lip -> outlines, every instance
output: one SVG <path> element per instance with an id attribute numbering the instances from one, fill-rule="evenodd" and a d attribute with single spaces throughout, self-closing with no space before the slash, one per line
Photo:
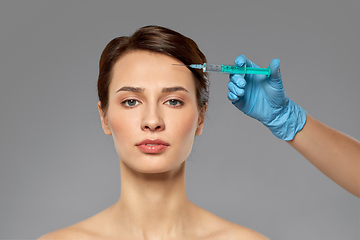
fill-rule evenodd
<path id="1" fill-rule="evenodd" d="M 162 139 L 146 139 L 137 144 L 135 145 L 139 148 L 138 149 L 145 153 L 160 153 L 166 150 L 169 145 L 170 144 L 166 142 L 161 140 Z M 147 144 L 151 144 L 152 145 L 147 145 Z"/>

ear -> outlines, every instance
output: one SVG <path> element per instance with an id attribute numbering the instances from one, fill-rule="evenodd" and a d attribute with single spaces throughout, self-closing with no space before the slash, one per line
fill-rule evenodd
<path id="1" fill-rule="evenodd" d="M 196 130 L 195 135 L 201 135 L 203 128 L 204 124 L 205 116 L 207 109 L 207 103 L 206 105 L 202 111 L 200 113 L 198 119 L 198 125 Z"/>
<path id="2" fill-rule="evenodd" d="M 106 135 L 112 135 L 112 133 L 110 127 L 109 128 L 107 117 L 103 111 L 100 106 L 101 106 L 101 102 L 99 100 L 98 104 L 98 108 L 101 120 L 103 130 Z"/>

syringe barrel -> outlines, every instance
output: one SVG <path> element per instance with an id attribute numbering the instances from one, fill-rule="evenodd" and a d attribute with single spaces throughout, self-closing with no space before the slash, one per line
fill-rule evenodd
<path id="1" fill-rule="evenodd" d="M 222 66 L 221 64 L 209 64 L 205 63 L 204 66 L 205 66 L 203 70 L 205 72 L 213 71 L 214 72 L 221 72 Z"/>
<path id="2" fill-rule="evenodd" d="M 246 74 L 253 74 L 266 75 L 269 77 L 271 72 L 270 67 L 266 68 L 256 68 L 246 67 L 245 63 L 242 67 L 241 67 L 234 65 L 211 64 L 205 63 L 204 62 L 203 67 L 203 72 L 216 72 L 230 74 L 240 74 L 244 76 Z"/>
<path id="3" fill-rule="evenodd" d="M 234 65 L 222 65 L 221 73 L 222 71 L 222 73 L 233 74 L 240 74 L 244 75 L 246 72 L 246 65 L 245 65 L 241 67 Z"/>
<path id="4" fill-rule="evenodd" d="M 270 67 L 266 68 L 256 68 L 246 67 L 246 65 L 244 65 L 241 67 L 236 66 L 232 65 L 223 65 L 222 67 L 222 71 L 220 72 L 231 74 L 241 74 L 243 75 L 248 74 L 252 74 L 265 75 L 269 77 L 271 72 Z"/>
<path id="5" fill-rule="evenodd" d="M 248 67 L 247 69 L 246 67 L 246 74 L 252 74 L 267 75 L 269 77 L 271 73 L 270 67 L 266 68 L 252 68 Z"/>

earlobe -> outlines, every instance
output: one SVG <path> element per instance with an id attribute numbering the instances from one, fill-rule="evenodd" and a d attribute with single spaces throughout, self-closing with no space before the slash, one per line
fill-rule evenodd
<path id="1" fill-rule="evenodd" d="M 207 108 L 207 104 L 205 107 L 199 115 L 198 121 L 198 125 L 196 130 L 195 135 L 199 135 L 197 136 L 201 135 L 203 129 L 205 117 L 206 112 Z"/>
<path id="2" fill-rule="evenodd" d="M 203 129 L 204 123 L 204 121 L 202 121 L 200 122 L 199 120 L 199 123 L 195 132 L 195 135 L 199 136 L 200 135 L 201 135 Z"/>
<path id="3" fill-rule="evenodd" d="M 98 105 L 98 110 L 100 115 L 102 127 L 105 134 L 108 135 L 112 135 L 112 133 L 110 127 L 108 126 L 108 122 L 107 117 L 106 117 L 104 112 L 103 111 L 100 106 L 101 106 L 101 102 L 99 100 Z"/>

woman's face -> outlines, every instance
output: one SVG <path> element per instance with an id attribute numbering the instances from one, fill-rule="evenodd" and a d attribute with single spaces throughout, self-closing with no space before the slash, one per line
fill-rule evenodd
<path id="1" fill-rule="evenodd" d="M 133 51 L 122 56 L 115 64 L 113 70 L 113 76 L 109 88 L 109 104 L 106 116 L 105 117 L 99 107 L 103 128 L 105 133 L 113 136 L 115 147 L 120 159 L 129 167 L 139 172 L 146 173 L 158 173 L 168 171 L 177 167 L 186 160 L 191 151 L 195 134 L 200 136 L 203 126 L 204 114 L 201 114 L 197 106 L 196 92 L 193 74 L 185 67 L 175 66 L 171 64 L 183 64 L 178 60 L 162 54 L 145 51 Z"/>

